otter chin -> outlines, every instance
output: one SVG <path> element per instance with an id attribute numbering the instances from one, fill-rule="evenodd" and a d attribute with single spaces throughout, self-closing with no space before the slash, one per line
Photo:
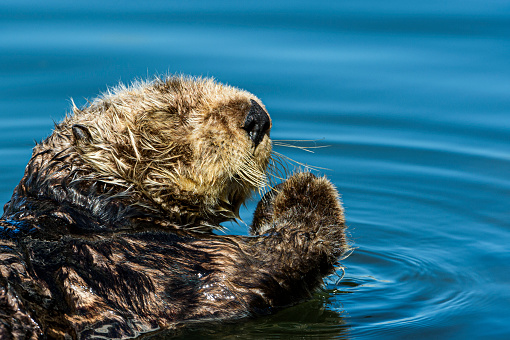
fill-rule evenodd
<path id="1" fill-rule="evenodd" d="M 270 134 L 272 121 L 263 103 L 251 93 L 204 78 L 172 76 L 116 86 L 81 109 L 73 105 L 72 110 L 45 140 L 36 145 L 23 177 L 5 207 L 0 223 L 0 338 L 72 338 L 83 339 L 99 337 L 130 338 L 153 332 L 176 329 L 200 322 L 223 322 L 269 314 L 307 299 L 339 265 L 339 259 L 347 250 L 344 215 L 337 190 L 325 177 L 317 177 L 309 173 L 296 173 L 274 187 L 269 187 L 268 170 L 273 161 Z M 217 235 L 212 231 L 221 227 L 220 223 L 237 218 L 239 208 L 252 193 L 269 188 L 258 204 L 248 236 Z"/>

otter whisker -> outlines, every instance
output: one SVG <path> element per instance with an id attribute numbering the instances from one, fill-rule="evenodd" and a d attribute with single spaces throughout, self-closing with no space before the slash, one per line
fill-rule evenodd
<path id="1" fill-rule="evenodd" d="M 290 142 L 316 142 L 321 140 L 325 140 L 324 139 L 308 140 L 293 140 L 277 139 L 273 139 L 273 141 Z"/>
<path id="2" fill-rule="evenodd" d="M 310 149 L 319 148 L 329 147 L 329 145 L 317 145 L 317 141 L 318 142 L 325 139 L 309 140 L 294 140 L 276 139 L 272 139 L 273 143 L 277 144 L 281 144 L 281 146 L 293 147 Z M 300 145 L 295 143 L 313 143 L 313 145 Z"/>
<path id="3" fill-rule="evenodd" d="M 332 171 L 331 170 L 331 169 L 315 166 L 308 165 L 304 163 L 302 163 L 284 155 L 277 152 L 273 150 L 272 153 L 279 157 L 284 159 L 290 162 L 290 163 L 294 163 L 306 169 L 315 171 L 326 170 Z"/>
<path id="4" fill-rule="evenodd" d="M 296 148 L 307 152 L 314 153 L 314 151 L 308 149 L 314 149 L 325 148 L 329 147 L 328 145 L 320 146 L 301 146 L 287 143 L 283 143 L 279 141 L 273 141 L 273 144 L 277 146 L 293 148 Z"/>

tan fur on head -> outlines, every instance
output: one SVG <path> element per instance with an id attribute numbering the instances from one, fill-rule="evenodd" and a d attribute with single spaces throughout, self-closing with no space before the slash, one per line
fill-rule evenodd
<path id="1" fill-rule="evenodd" d="M 63 136 L 72 136 L 70 142 L 83 160 L 98 172 L 98 180 L 132 188 L 147 197 L 170 214 L 195 215 L 217 223 L 237 216 L 239 207 L 253 190 L 262 188 L 267 183 L 265 171 L 271 154 L 271 142 L 267 134 L 257 147 L 242 128 L 253 99 L 262 105 L 259 99 L 249 93 L 207 78 L 194 78 L 181 76 L 137 82 L 128 87 L 120 85 L 81 109 L 73 107 L 73 113 L 57 126 L 55 132 L 47 141 L 52 145 L 51 140 Z M 180 207 L 186 207 L 186 211 L 181 211 Z"/>

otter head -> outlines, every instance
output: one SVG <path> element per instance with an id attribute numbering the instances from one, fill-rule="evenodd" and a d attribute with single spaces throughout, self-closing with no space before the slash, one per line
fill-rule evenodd
<path id="1" fill-rule="evenodd" d="M 269 135 L 271 121 L 261 101 L 250 93 L 206 79 L 171 77 L 170 78 L 136 83 L 129 87 L 119 86 L 81 110 L 74 107 L 74 113 L 58 125 L 54 134 L 70 136 L 70 142 L 83 161 L 95 171 L 97 180 L 122 186 L 143 195 L 155 207 L 187 223 L 197 218 L 215 225 L 222 221 L 236 217 L 240 206 L 253 191 L 266 186 L 266 169 L 271 155 L 271 142 Z"/>

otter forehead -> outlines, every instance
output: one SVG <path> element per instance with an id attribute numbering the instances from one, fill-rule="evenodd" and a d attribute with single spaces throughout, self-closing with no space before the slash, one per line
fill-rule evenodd
<path id="1" fill-rule="evenodd" d="M 129 88 L 122 84 L 108 91 L 104 96 L 97 99 L 85 110 L 74 109 L 74 119 L 77 123 L 83 121 L 96 127 L 98 133 L 109 131 L 108 125 L 115 124 L 118 130 L 133 129 L 147 125 L 169 132 L 173 130 L 180 130 L 185 133 L 186 129 L 199 128 L 202 124 L 207 128 L 223 129 L 230 132 L 239 133 L 245 133 L 237 130 L 241 127 L 257 146 L 265 135 L 269 135 L 271 124 L 270 116 L 261 101 L 251 93 L 234 87 L 222 84 L 208 78 L 176 77 L 170 77 L 166 79 L 156 79 L 150 82 L 137 81 Z"/>

